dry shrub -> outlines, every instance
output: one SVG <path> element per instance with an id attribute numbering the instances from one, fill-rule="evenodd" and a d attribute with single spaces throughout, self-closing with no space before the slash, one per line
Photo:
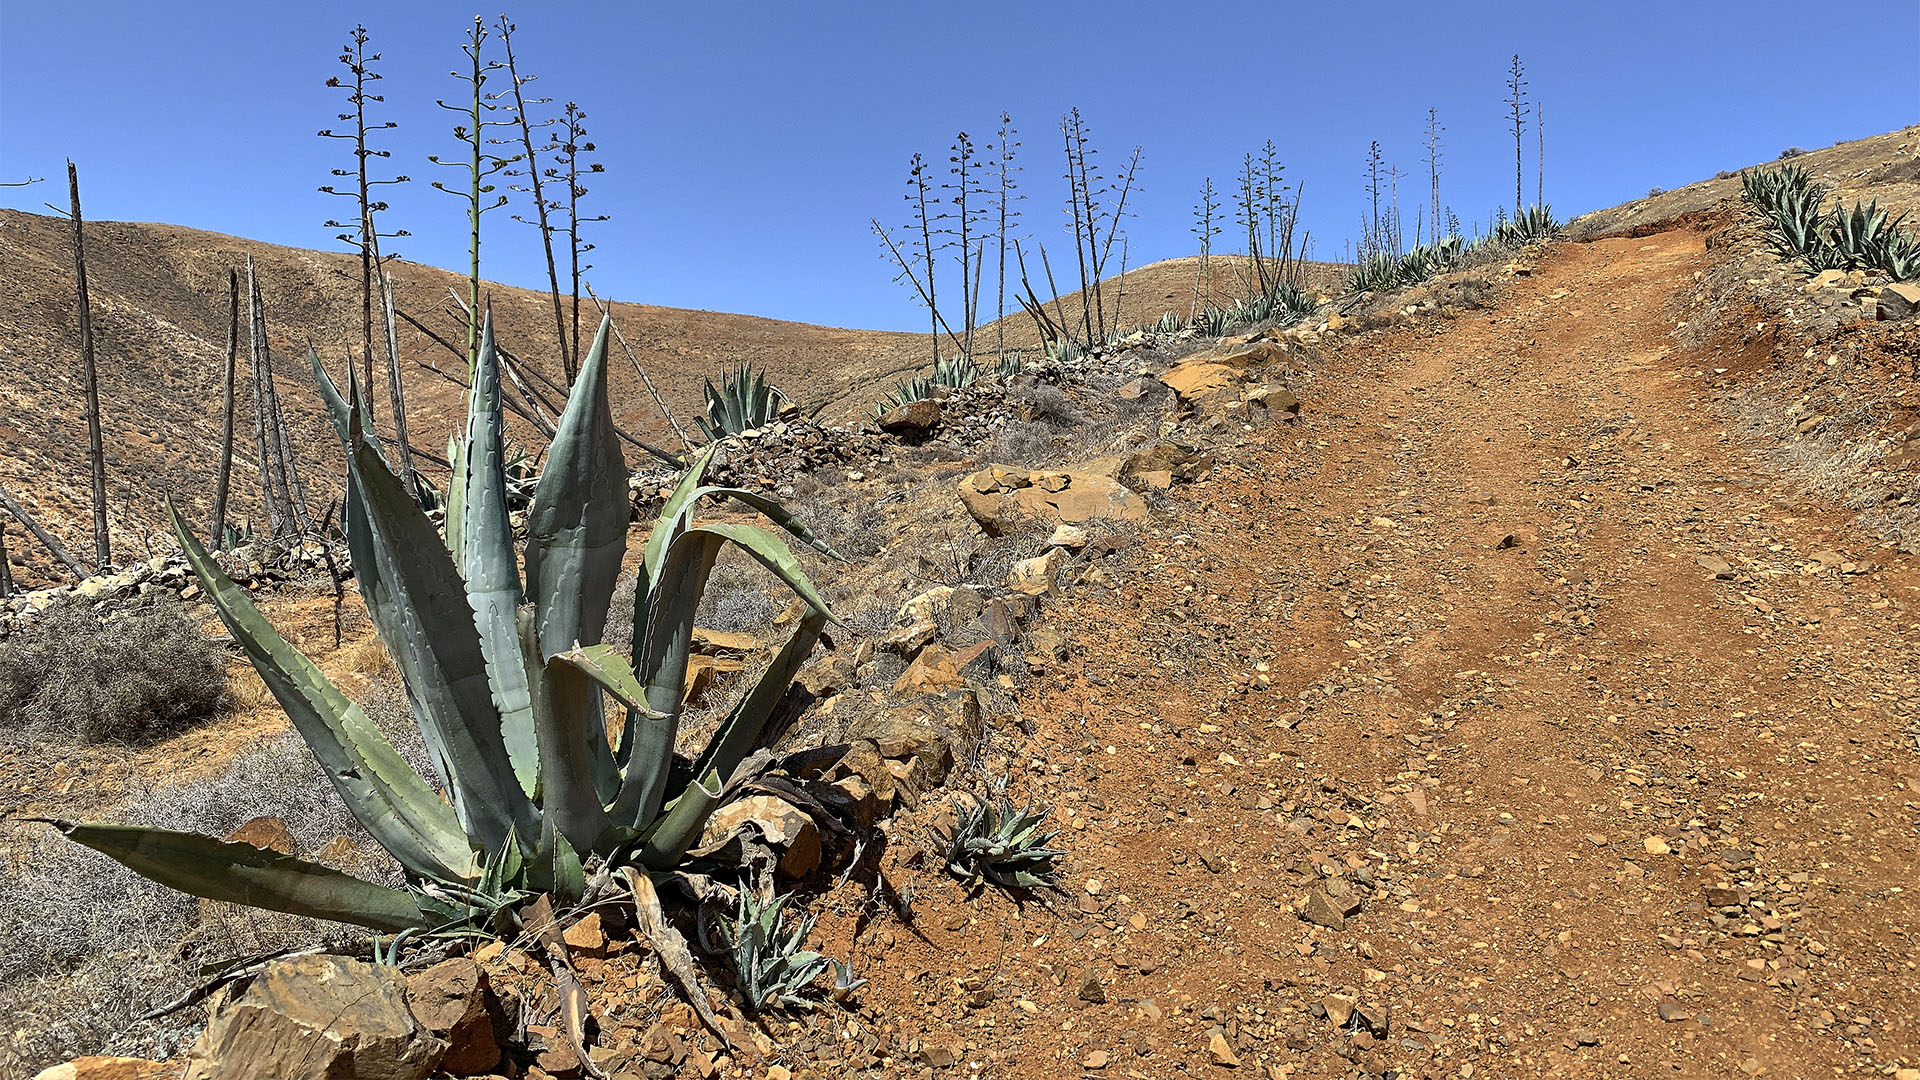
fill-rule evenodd
<path id="1" fill-rule="evenodd" d="M 234 703 L 226 673 L 226 657 L 172 594 L 163 592 L 125 602 L 64 598 L 43 611 L 29 630 L 0 646 L 0 715 L 10 718 L 0 737 L 49 743 L 148 743 L 172 736 L 231 709 Z"/>
<path id="2" fill-rule="evenodd" d="M 13 1080 L 80 1054 L 112 1053 L 166 1058 L 184 1050 L 204 1016 L 194 1007 L 155 1022 L 135 1023 L 135 1017 L 198 983 L 201 965 L 354 933 L 332 924 L 232 905 L 207 903 L 148 881 L 98 853 L 59 838 L 40 826 L 22 826 L 5 844 L 7 863 L 0 871 L 0 931 L 9 946 L 0 952 L 0 1080 Z M 386 884 L 401 885 L 401 869 L 359 828 L 298 736 L 290 732 L 260 741 L 214 776 L 156 787 L 107 815 L 111 819 L 224 836 L 256 816 L 285 820 L 299 854 Z M 414 767 L 427 770 L 427 752 L 395 687 L 380 683 L 366 705 L 370 714 Z M 351 842 L 327 851 L 339 837 Z"/>

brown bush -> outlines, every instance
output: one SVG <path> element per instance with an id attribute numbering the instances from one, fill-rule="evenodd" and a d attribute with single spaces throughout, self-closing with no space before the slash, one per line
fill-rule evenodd
<path id="1" fill-rule="evenodd" d="M 226 657 L 172 594 L 162 593 L 125 602 L 66 598 L 44 610 L 30 627 L 0 648 L 0 738 L 48 743 L 146 743 L 166 738 L 231 709 L 234 702 L 226 671 Z"/>

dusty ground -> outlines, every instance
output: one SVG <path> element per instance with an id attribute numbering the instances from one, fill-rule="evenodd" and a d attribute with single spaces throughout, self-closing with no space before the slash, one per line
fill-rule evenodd
<path id="1" fill-rule="evenodd" d="M 907 1039 L 959 1036 L 978 1076 L 1229 1074 L 1209 1046 L 1237 1057 L 1240 1074 L 1709 1076 L 1862 1074 L 1920 1062 L 1915 883 L 1920 785 L 1914 560 L 1860 540 L 1846 514 L 1798 502 L 1718 414 L 1698 366 L 1668 350 L 1673 298 L 1706 258 L 1699 233 L 1559 246 L 1491 312 L 1376 336 L 1334 358 L 1301 428 L 1283 430 L 1195 496 L 1175 529 L 1147 543 L 1123 588 L 1065 611 L 1080 654 L 1024 703 L 1038 724 L 1011 787 L 1066 819 L 1072 918 L 1015 910 L 995 895 L 969 905 L 931 870 L 910 872 L 924 898 L 913 927 L 868 930 L 852 958 L 874 981 L 866 1002 Z M 1340 931 L 1308 923 L 1296 910 L 1315 887 L 1365 902 Z"/>

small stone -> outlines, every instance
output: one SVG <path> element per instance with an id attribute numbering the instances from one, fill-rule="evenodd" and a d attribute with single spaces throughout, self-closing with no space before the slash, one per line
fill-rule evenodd
<path id="1" fill-rule="evenodd" d="M 505 1022 L 501 1007 L 489 984 L 489 977 L 477 962 L 469 958 L 448 958 L 408 978 L 408 1005 L 418 1025 L 450 1045 L 438 1068 L 459 1077 L 487 1073 L 500 1062 L 501 1052 L 494 1021 Z"/>
<path id="2" fill-rule="evenodd" d="M 1091 1070 L 1098 1070 L 1106 1068 L 1110 1063 L 1110 1056 L 1105 1050 L 1095 1050 L 1087 1054 L 1082 1063 L 1084 1068 Z"/>
<path id="3" fill-rule="evenodd" d="M 1078 550 L 1086 546 L 1088 542 L 1088 534 L 1084 528 L 1074 525 L 1063 523 L 1056 528 L 1048 541 L 1050 547 Z"/>
<path id="4" fill-rule="evenodd" d="M 171 1080 L 179 1075 L 179 1066 L 138 1058 L 87 1056 L 50 1067 L 36 1074 L 32 1080 L 164 1080 Z"/>
<path id="5" fill-rule="evenodd" d="M 1715 556 L 1704 555 L 1695 560 L 1697 564 L 1708 571 L 1716 580 L 1732 580 L 1735 576 L 1734 569 L 1731 564 L 1724 560 Z"/>
<path id="6" fill-rule="evenodd" d="M 1217 852 L 1210 849 L 1201 849 L 1196 853 L 1199 860 L 1208 872 L 1218 874 L 1226 868 L 1226 860 Z"/>
<path id="7" fill-rule="evenodd" d="M 1240 1062 L 1223 1033 L 1216 1031 L 1209 1036 L 1208 1051 L 1210 1062 L 1217 1067 L 1230 1068 L 1239 1068 Z"/>
<path id="8" fill-rule="evenodd" d="M 1097 974 L 1092 968 L 1088 968 L 1084 972 L 1080 980 L 1076 996 L 1081 1000 L 1095 1004 L 1104 1004 L 1109 1000 L 1106 991 Z"/>
<path id="9" fill-rule="evenodd" d="M 1317 925 L 1336 930 L 1345 930 L 1346 918 L 1329 897 L 1322 891 L 1316 889 L 1309 893 L 1307 903 L 1300 913 L 1302 918 Z"/>
<path id="10" fill-rule="evenodd" d="M 1333 993 L 1322 997 L 1321 1004 L 1327 1014 L 1328 1018 L 1336 1028 L 1345 1028 L 1351 1019 L 1358 1004 L 1357 996 L 1343 993 Z"/>
<path id="11" fill-rule="evenodd" d="M 919 1058 L 926 1065 L 937 1068 L 949 1067 L 957 1063 L 965 1052 L 965 1044 L 957 1035 L 950 1032 L 943 1032 L 923 1036 L 920 1040 Z"/>
<path id="12" fill-rule="evenodd" d="M 1660 1019 L 1665 1022 L 1671 1023 L 1683 1021 L 1691 1018 L 1691 1015 L 1681 1003 L 1668 999 L 1660 1002 L 1657 1008 L 1657 1012 Z"/>
<path id="13" fill-rule="evenodd" d="M 1601 1037 L 1598 1032 L 1588 1028 L 1583 1028 L 1573 1032 L 1572 1038 L 1577 1046 L 1589 1047 L 1600 1045 Z"/>
<path id="14" fill-rule="evenodd" d="M 606 952 L 607 942 L 599 912 L 590 912 L 586 916 L 563 931 L 563 939 L 570 951 L 587 956 L 600 956 Z"/>
<path id="15" fill-rule="evenodd" d="M 1920 282 L 1892 283 L 1883 287 L 1876 303 L 1876 318 L 1883 321 L 1905 318 L 1920 310 Z"/>
<path id="16" fill-rule="evenodd" d="M 1671 848 L 1663 838 L 1655 836 L 1649 836 L 1643 839 L 1643 846 L 1646 852 L 1651 855 L 1664 855 L 1671 854 Z"/>

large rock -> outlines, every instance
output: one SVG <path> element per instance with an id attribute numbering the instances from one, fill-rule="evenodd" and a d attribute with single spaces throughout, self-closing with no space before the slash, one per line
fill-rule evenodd
<path id="1" fill-rule="evenodd" d="M 910 705 L 885 709 L 855 721 L 848 729 L 848 742 L 869 741 L 881 757 L 905 768 L 888 768 L 896 796 L 910 805 L 916 803 L 920 794 L 944 780 L 956 759 L 970 758 L 982 735 L 983 723 L 977 696 L 969 689 L 926 697 Z"/>
<path id="2" fill-rule="evenodd" d="M 1241 369 L 1205 360 L 1189 360 L 1173 367 L 1159 376 L 1159 380 L 1177 395 L 1183 401 L 1191 401 L 1229 388 L 1239 383 L 1243 377 Z"/>
<path id="3" fill-rule="evenodd" d="M 1920 308 L 1920 282 L 1893 283 L 1883 287 L 1876 303 L 1876 318 L 1883 321 L 1907 318 Z"/>
<path id="4" fill-rule="evenodd" d="M 929 645 L 923 648 L 893 684 L 895 696 L 904 697 L 941 693 L 966 688 L 969 674 L 990 661 L 987 656 L 993 642 L 979 642 L 956 652 L 939 645 Z"/>
<path id="5" fill-rule="evenodd" d="M 490 1073 L 501 1060 L 500 1028 L 504 1026 L 504 1013 L 484 970 L 470 958 L 448 958 L 408 978 L 408 1003 L 415 1020 L 422 1028 L 450 1044 L 439 1065 L 441 1071 L 457 1076 L 472 1076 Z"/>
<path id="6" fill-rule="evenodd" d="M 1284 342 L 1273 340 L 1255 340 L 1223 346 L 1194 358 L 1207 362 L 1243 370 L 1286 363 L 1289 359 L 1288 348 Z"/>
<path id="7" fill-rule="evenodd" d="M 1006 583 L 1015 592 L 1031 596 L 1054 595 L 1060 592 L 1059 578 L 1061 570 L 1067 560 L 1067 554 L 1060 548 L 1053 548 L 1043 555 L 1021 560 L 1013 564 L 1009 571 Z"/>
<path id="8" fill-rule="evenodd" d="M 935 400 L 921 400 L 897 406 L 887 411 L 878 418 L 878 424 L 882 430 L 898 435 L 909 436 L 923 434 L 939 423 L 941 415 L 941 405 Z"/>
<path id="9" fill-rule="evenodd" d="M 712 814 L 702 835 L 701 848 L 712 848 L 724 842 L 730 835 L 752 823 L 772 848 L 781 853 L 778 870 L 787 877 L 802 878 L 819 868 L 822 858 L 821 841 L 817 826 L 808 814 L 782 799 L 769 795 L 754 795 L 730 802 Z"/>
<path id="10" fill-rule="evenodd" d="M 992 465 L 965 478 L 960 485 L 960 497 L 967 510 L 988 534 L 1001 537 L 1025 521 L 1036 519 L 1049 526 L 1063 522 L 1078 524 L 1101 518 L 1140 521 L 1147 519 L 1149 508 L 1140 497 L 1113 478 L 1078 471 L 1034 470 Z"/>
<path id="11" fill-rule="evenodd" d="M 437 1066 L 449 1044 L 421 1027 L 408 1007 L 406 979 L 397 968 L 373 965 L 338 956 L 319 954 L 284 960 L 267 967 L 238 999 L 217 1013 L 190 1052 L 185 1080 L 424 1080 Z"/>

